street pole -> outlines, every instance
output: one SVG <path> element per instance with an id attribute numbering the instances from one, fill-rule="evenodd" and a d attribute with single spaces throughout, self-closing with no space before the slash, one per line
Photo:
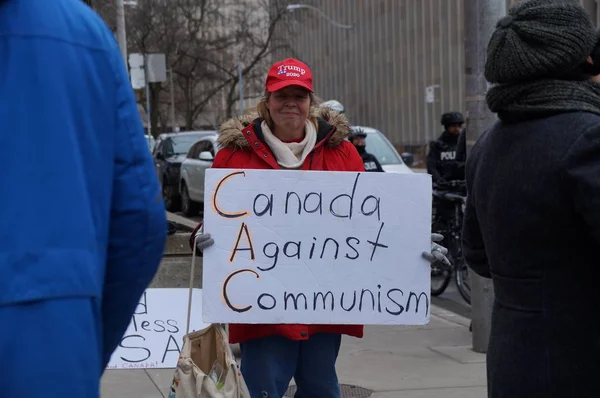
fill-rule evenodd
<path id="1" fill-rule="evenodd" d="M 127 66 L 127 43 L 126 38 L 125 15 L 124 4 L 123 0 L 116 0 L 116 21 L 117 35 L 116 33 L 118 43 L 121 50 L 122 56 L 124 61 Z"/>
<path id="2" fill-rule="evenodd" d="M 243 71 L 241 62 L 238 62 L 238 80 L 239 88 L 240 108 L 240 115 L 243 115 L 244 111 L 244 103 L 243 82 Z"/>
<path id="3" fill-rule="evenodd" d="M 507 0 L 465 0 L 464 4 L 465 20 L 465 48 L 466 82 L 467 136 L 469 140 L 477 140 L 485 130 L 489 129 L 496 120 L 496 115 L 489 110 L 485 100 L 488 84 L 484 76 L 485 61 L 488 42 L 495 28 L 497 21 L 507 13 Z M 491 317 L 494 295 L 492 280 L 480 277 L 470 270 L 472 300 L 472 343 L 474 352 L 486 353 L 488 345 L 491 326 Z"/>
<path id="4" fill-rule="evenodd" d="M 151 111 L 150 107 L 151 105 L 150 96 L 149 75 L 148 58 L 147 54 L 144 54 L 145 81 L 146 98 L 147 108 L 147 134 L 151 136 Z"/>
<path id="5" fill-rule="evenodd" d="M 172 128 L 174 132 L 176 129 L 175 111 L 174 98 L 173 74 L 173 69 L 171 68 L 170 67 L 169 72 L 170 100 L 170 108 L 171 118 Z"/>
<path id="6" fill-rule="evenodd" d="M 429 128 L 429 114 L 428 107 L 429 102 L 428 93 L 428 87 L 425 88 L 425 93 L 424 98 L 425 96 L 424 107 L 424 113 L 425 121 L 424 119 L 425 125 L 424 124 L 425 129 L 425 133 L 428 140 L 429 142 L 429 137 L 430 133 Z"/>

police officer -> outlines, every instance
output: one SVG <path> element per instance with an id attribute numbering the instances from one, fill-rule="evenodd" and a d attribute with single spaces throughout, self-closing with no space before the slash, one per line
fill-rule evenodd
<path id="1" fill-rule="evenodd" d="M 361 157 L 363 161 L 364 165 L 365 171 L 370 172 L 384 172 L 383 168 L 375 156 L 371 154 L 366 151 L 366 138 L 367 134 L 361 129 L 356 129 L 358 130 L 352 132 L 349 137 L 350 142 L 355 146 Z"/>
<path id="2" fill-rule="evenodd" d="M 432 175 L 432 179 L 434 184 L 442 183 L 453 180 L 464 180 L 464 159 L 457 159 L 457 152 L 459 141 L 459 136 L 463 135 L 461 142 L 464 146 L 464 132 L 462 128 L 464 121 L 463 115 L 458 112 L 451 112 L 442 114 L 441 123 L 444 127 L 444 131 L 438 139 L 430 143 L 430 149 L 427 158 L 427 172 Z M 465 151 L 459 150 L 460 154 Z"/>
<path id="3" fill-rule="evenodd" d="M 445 186 L 446 182 L 459 180 L 464 182 L 465 176 L 464 168 L 466 155 L 465 148 L 458 149 L 459 145 L 465 146 L 465 135 L 462 131 L 462 127 L 464 123 L 464 119 L 462 114 L 458 112 L 450 112 L 442 115 L 441 123 L 444 127 L 444 131 L 438 139 L 430 143 L 430 149 L 427 158 L 427 171 L 432 177 L 432 181 L 435 189 L 440 189 L 445 190 L 450 187 Z M 447 229 L 454 212 L 454 204 L 434 196 L 433 202 L 434 220 L 432 231 L 442 231 Z M 445 245 L 449 245 L 449 235 L 446 235 Z"/>

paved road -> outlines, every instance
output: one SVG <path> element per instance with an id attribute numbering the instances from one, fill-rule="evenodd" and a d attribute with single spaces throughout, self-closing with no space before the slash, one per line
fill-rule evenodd
<path id="1" fill-rule="evenodd" d="M 175 212 L 175 214 L 179 215 L 179 216 L 187 218 L 195 221 L 198 222 L 202 221 L 202 213 L 200 213 L 196 216 L 190 217 L 185 216 L 182 212 Z"/>
<path id="2" fill-rule="evenodd" d="M 443 294 L 437 297 L 432 297 L 432 303 L 440 307 L 457 314 L 469 319 L 471 319 L 471 306 L 466 303 L 458 291 L 456 286 L 453 279 Z"/>

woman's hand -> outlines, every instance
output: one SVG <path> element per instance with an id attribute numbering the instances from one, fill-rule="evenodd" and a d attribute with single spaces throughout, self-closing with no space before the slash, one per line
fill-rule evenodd
<path id="1" fill-rule="evenodd" d="M 440 242 L 444 239 L 443 235 L 434 233 L 431 236 L 432 243 L 431 252 L 423 252 L 422 255 L 423 257 L 432 263 L 436 261 L 440 261 L 448 265 L 452 265 L 446 256 L 447 252 L 448 254 L 448 249 L 434 242 Z"/>
<path id="2" fill-rule="evenodd" d="M 204 233 L 203 230 L 203 225 L 202 227 L 198 229 L 197 233 L 195 234 L 194 239 L 196 243 L 196 248 L 201 252 L 205 249 L 213 245 L 214 241 L 209 233 Z"/>

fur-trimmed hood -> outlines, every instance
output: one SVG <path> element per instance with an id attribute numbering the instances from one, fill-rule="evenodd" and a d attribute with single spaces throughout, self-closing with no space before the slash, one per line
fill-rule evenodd
<path id="1" fill-rule="evenodd" d="M 260 128 L 261 120 L 256 112 L 231 119 L 223 123 L 220 128 L 218 140 L 219 145 L 224 148 L 239 149 L 246 149 L 251 147 L 243 132 L 245 128 L 254 122 L 254 133 L 262 140 L 262 132 Z M 318 122 L 317 135 L 317 143 L 326 138 L 328 140 L 323 144 L 330 147 L 338 147 L 351 132 L 350 125 L 345 115 L 327 108 L 317 108 L 316 113 Z M 332 127 L 335 127 L 335 131 L 331 134 Z"/>

